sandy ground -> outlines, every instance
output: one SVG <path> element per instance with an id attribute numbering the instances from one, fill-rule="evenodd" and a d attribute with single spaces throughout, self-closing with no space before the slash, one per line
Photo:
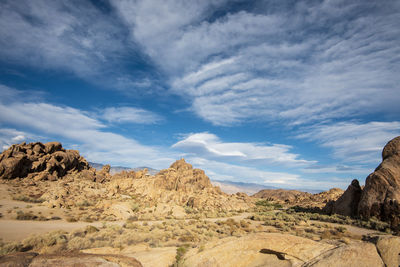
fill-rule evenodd
<path id="1" fill-rule="evenodd" d="M 0 238 L 4 241 L 19 241 L 24 239 L 32 234 L 41 234 L 57 230 L 61 230 L 69 232 L 77 229 L 81 229 L 89 225 L 97 227 L 101 227 L 103 224 L 103 222 L 95 222 L 91 223 L 85 222 L 68 222 L 64 220 L 50 221 L 26 221 L 6 219 L 0 219 Z M 208 218 L 203 220 L 209 221 L 226 220 L 230 218 L 236 220 L 240 220 L 248 217 L 250 213 L 244 213 L 237 216 L 228 217 L 220 218 Z M 168 220 L 158 220 L 156 221 L 146 221 L 150 225 L 160 223 Z M 117 221 L 113 222 L 104 222 L 110 224 L 114 224 L 123 225 L 126 221 Z M 141 224 L 145 222 L 145 221 L 137 221 L 137 223 Z M 185 219 L 185 221 L 189 221 L 193 219 Z"/>
<path id="2" fill-rule="evenodd" d="M 0 222 L 0 238 L 4 241 L 15 241 L 22 240 L 32 234 L 41 234 L 56 230 L 72 231 L 73 230 L 83 228 L 88 225 L 92 225 L 98 227 L 102 225 L 100 222 L 93 223 L 79 222 L 71 223 L 64 221 L 29 221 L 9 220 L 5 220 L 1 219 Z"/>

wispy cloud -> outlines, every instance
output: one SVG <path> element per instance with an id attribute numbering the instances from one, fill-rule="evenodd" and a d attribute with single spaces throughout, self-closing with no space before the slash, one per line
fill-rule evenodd
<path id="1" fill-rule="evenodd" d="M 161 116 L 150 111 L 139 108 L 131 107 L 110 107 L 106 108 L 102 111 L 101 118 L 105 120 L 110 123 L 128 123 L 149 124 L 153 124 L 162 121 L 162 117 Z"/>
<path id="2" fill-rule="evenodd" d="M 312 126 L 296 137 L 319 143 L 323 147 L 331 148 L 333 151 L 333 156 L 346 162 L 361 163 L 378 163 L 381 159 L 381 152 L 385 144 L 393 138 L 400 135 L 400 122 L 396 121 L 391 122 L 370 122 L 366 123 L 348 122 L 342 122 L 333 124 Z"/>
<path id="3" fill-rule="evenodd" d="M 150 165 L 155 168 L 165 168 L 178 157 L 171 152 L 167 153 L 161 148 L 146 146 L 141 144 L 135 140 L 107 130 L 107 125 L 96 119 L 96 116 L 92 117 L 90 112 L 77 109 L 66 106 L 60 106 L 44 102 L 23 102 L 17 101 L 6 103 L 0 101 L 0 125 L 5 124 L 30 130 L 32 132 L 39 132 L 41 136 L 47 136 L 47 138 L 61 138 L 65 140 L 70 144 L 76 146 L 89 160 L 114 164 L 124 164 L 127 166 L 137 166 Z M 9 137 L 26 136 L 23 132 L 17 130 L 13 131 L 2 129 Z"/>
<path id="4" fill-rule="evenodd" d="M 131 29 L 131 38 L 143 46 L 144 50 L 170 77 L 171 91 L 188 99 L 192 105 L 192 111 L 205 120 L 217 125 L 233 125 L 247 121 L 286 121 L 294 126 L 340 118 L 352 118 L 379 113 L 399 114 L 399 89 L 400 79 L 396 72 L 400 67 L 399 49 L 400 29 L 397 25 L 400 18 L 400 5 L 392 1 L 383 3 L 344 1 L 326 1 L 312 4 L 304 1 L 298 1 L 292 6 L 265 4 L 254 13 L 251 9 L 231 12 L 210 20 L 212 10 L 225 2 L 202 1 L 188 5 L 180 1 L 170 1 L 166 4 L 155 1 L 113 1 L 114 5 Z"/>
<path id="5" fill-rule="evenodd" d="M 266 145 L 268 144 L 254 143 L 224 142 L 217 136 L 207 132 L 202 133 L 196 133 L 187 135 L 184 139 L 176 143 L 172 147 L 188 153 L 188 155 L 211 159 L 216 159 L 229 161 L 233 160 L 250 163 L 279 165 L 292 166 L 300 166 L 309 165 L 316 162 L 302 159 L 299 158 L 299 155 L 289 152 L 292 147 L 287 145 L 277 144 Z"/>
<path id="6" fill-rule="evenodd" d="M 316 179 L 308 179 L 304 178 L 298 174 L 286 172 L 278 172 L 263 170 L 261 169 L 218 161 L 195 157 L 188 157 L 188 161 L 192 163 L 194 167 L 203 169 L 210 178 L 216 180 L 227 180 L 263 184 L 267 186 L 274 186 L 280 188 L 327 189 L 334 187 L 340 187 L 345 188 L 352 179 L 347 179 L 332 177 Z"/>
<path id="7" fill-rule="evenodd" d="M 145 72 L 129 68 L 127 64 L 147 64 L 135 44 L 126 38 L 127 31 L 117 16 L 114 15 L 112 9 L 105 11 L 99 8 L 90 1 L 62 1 L 58 0 L 50 1 L 43 0 L 33 1 L 7 1 L 0 2 L 0 61 L 2 62 L 32 67 L 41 70 L 56 70 L 74 74 L 80 78 L 99 85 L 128 93 L 137 92 L 144 94 L 155 88 L 151 75 L 147 77 Z M 125 59 L 129 57 L 129 63 Z"/>

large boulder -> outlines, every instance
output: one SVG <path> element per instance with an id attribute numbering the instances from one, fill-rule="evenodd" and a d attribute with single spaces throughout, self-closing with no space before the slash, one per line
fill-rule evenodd
<path id="1" fill-rule="evenodd" d="M 234 267 L 247 266 L 299 266 L 328 251 L 334 249 L 333 245 L 326 244 L 295 236 L 275 233 L 255 233 L 240 238 L 232 237 L 220 240 L 206 244 L 204 250 L 200 252 L 196 251 L 189 252 L 184 261 L 184 266 L 230 266 Z"/>
<path id="2" fill-rule="evenodd" d="M 373 244 L 365 242 L 360 242 L 342 246 L 331 250 L 313 259 L 302 266 L 307 267 L 323 267 L 327 266 L 334 267 L 340 267 L 344 266 L 349 267 L 357 267 L 361 266 L 366 267 L 383 267 L 385 266 L 377 251 L 376 247 Z"/>
<path id="3" fill-rule="evenodd" d="M 400 237 L 393 236 L 389 235 L 378 235 L 376 236 L 366 236 L 365 239 L 375 244 L 378 251 L 386 267 L 396 267 L 400 266 Z"/>
<path id="4" fill-rule="evenodd" d="M 366 179 L 365 187 L 362 193 L 358 207 L 358 211 L 360 216 L 366 219 L 374 216 L 384 221 L 390 222 L 393 228 L 400 228 L 400 136 L 390 141 L 384 148 L 382 154 L 382 162 Z"/>
<path id="5" fill-rule="evenodd" d="M 354 179 L 347 189 L 336 201 L 329 204 L 328 203 L 326 207 L 330 207 L 328 206 L 331 205 L 331 210 L 327 212 L 330 213 L 334 213 L 343 215 L 348 216 L 356 216 L 358 212 L 358 206 L 360 199 L 362 191 L 362 190 L 359 184 L 358 180 Z"/>
<path id="6" fill-rule="evenodd" d="M 39 142 L 26 144 L 24 141 L 23 143 L 13 145 L 8 149 L 4 151 L 0 155 L 0 179 L 10 179 L 30 177 L 36 179 L 34 180 L 43 179 L 54 180 L 63 176 L 72 171 L 79 171 L 89 169 L 89 166 L 86 160 L 80 156 L 79 152 L 75 150 L 65 150 L 59 142 L 51 142 L 44 144 Z"/>

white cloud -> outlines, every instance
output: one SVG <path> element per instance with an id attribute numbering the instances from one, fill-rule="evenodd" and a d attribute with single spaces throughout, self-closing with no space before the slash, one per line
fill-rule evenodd
<path id="1" fill-rule="evenodd" d="M 42 135 L 46 135 L 47 138 L 40 137 L 43 140 L 50 138 L 62 139 L 66 140 L 73 145 L 79 144 L 78 148 L 88 160 L 98 162 L 130 166 L 133 167 L 150 165 L 155 168 L 164 168 L 170 165 L 178 156 L 170 152 L 166 153 L 162 148 L 147 146 L 141 144 L 134 139 L 125 137 L 119 134 L 107 131 L 107 126 L 95 118 L 90 116 L 89 112 L 65 106 L 59 106 L 52 104 L 41 102 L 18 102 L 4 103 L 0 100 L 0 125 L 4 124 L 22 128 L 33 132 L 37 131 Z M 9 142 L 3 145 L 9 145 L 13 138 L 19 138 L 18 136 L 25 136 L 24 132 L 16 131 L 11 133 L 5 129 L 1 130 L 7 134 Z"/>
<path id="2" fill-rule="evenodd" d="M 17 129 L 5 128 L 0 128 L 0 147 L 4 150 L 8 149 L 12 144 L 19 143 L 28 139 L 28 135 L 26 132 L 15 130 Z"/>
<path id="3" fill-rule="evenodd" d="M 129 64 L 143 61 L 137 53 L 131 53 L 136 49 L 135 44 L 127 40 L 125 27 L 112 10 L 104 12 L 90 1 L 67 1 L 57 0 L 17 1 L 7 0 L 0 2 L 0 58 L 2 62 L 32 67 L 41 70 L 60 70 L 67 73 L 72 73 L 80 78 L 103 87 L 121 91 L 127 94 L 147 93 L 155 88 L 152 80 L 147 77 L 143 77 L 143 71 L 140 77 L 132 69 L 127 70 L 125 59 L 129 58 Z"/>
<path id="4" fill-rule="evenodd" d="M 140 108 L 130 107 L 110 107 L 102 110 L 102 118 L 108 122 L 113 123 L 132 123 L 147 124 L 151 124 L 159 122 L 162 120 L 162 117 L 154 113 Z"/>
<path id="5" fill-rule="evenodd" d="M 196 133 L 187 135 L 184 139 L 176 143 L 172 147 L 188 153 L 190 155 L 211 159 L 218 159 L 224 161 L 235 160 L 239 162 L 245 162 L 250 163 L 279 165 L 292 166 L 300 166 L 309 165 L 316 162 L 299 159 L 299 155 L 289 152 L 292 147 L 287 145 L 277 144 L 268 145 L 261 143 L 244 143 L 234 142 L 230 143 L 221 141 L 216 135 L 205 132 L 203 133 Z"/>
<path id="6" fill-rule="evenodd" d="M 333 173 L 338 174 L 352 174 L 350 175 L 359 174 L 364 175 L 368 174 L 371 170 L 372 169 L 362 165 L 346 165 L 341 164 L 337 165 L 314 165 L 306 167 L 300 170 L 304 173 L 309 174 L 322 174 L 326 173 L 333 174 Z"/>
<path id="7" fill-rule="evenodd" d="M 393 138 L 400 135 L 400 122 L 396 121 L 391 122 L 370 122 L 366 123 L 346 122 L 342 122 L 334 124 L 324 125 L 317 125 L 306 130 L 297 136 L 299 138 L 317 142 L 322 146 L 330 148 L 333 150 L 333 156 L 339 159 L 345 160 L 346 162 L 373 163 L 379 163 L 381 160 L 381 152 L 385 144 Z"/>
<path id="8" fill-rule="evenodd" d="M 341 118 L 351 118 L 379 113 L 398 114 L 400 97 L 399 91 L 400 77 L 396 72 L 400 68 L 399 51 L 400 29 L 397 25 L 400 18 L 399 6 L 392 2 L 386 2 L 378 7 L 371 2 L 324 2 L 312 4 L 299 1 L 290 9 L 258 9 L 256 14 L 249 11 L 232 12 L 213 20 L 207 20 L 213 7 L 225 4 L 221 2 L 204 1 L 187 4 L 180 1 L 161 2 L 157 1 L 126 1 L 113 1 L 116 8 L 130 27 L 133 39 L 142 45 L 144 50 L 170 77 L 171 91 L 188 99 L 192 104 L 192 111 L 205 120 L 217 125 L 232 125 L 246 121 L 284 121 L 292 125 L 305 124 Z"/>
<path id="9" fill-rule="evenodd" d="M 347 187 L 351 180 L 347 179 L 331 177 L 323 179 L 306 179 L 301 177 L 300 175 L 286 172 L 278 172 L 262 170 L 255 168 L 243 166 L 197 157 L 189 157 L 185 160 L 192 163 L 194 167 L 203 169 L 210 178 L 214 180 L 228 180 L 232 181 L 254 183 L 263 184 L 267 186 L 274 186 L 279 188 L 310 189 L 328 189 L 334 187 L 339 187 L 343 188 Z"/>
<path id="10" fill-rule="evenodd" d="M 207 174 L 211 176 L 212 179 L 221 180 L 227 179 L 234 181 L 259 182 L 273 184 L 282 183 L 288 184 L 300 178 L 300 176 L 296 174 L 292 174 L 283 172 L 276 172 L 260 170 L 255 168 L 237 165 L 219 161 L 211 160 L 205 158 L 193 157 L 188 157 L 187 161 L 191 163 L 196 167 L 205 170 Z"/>

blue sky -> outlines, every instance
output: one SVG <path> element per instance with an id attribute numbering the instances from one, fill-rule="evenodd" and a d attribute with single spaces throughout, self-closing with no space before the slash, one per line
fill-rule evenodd
<path id="1" fill-rule="evenodd" d="M 287 188 L 327 189 L 333 187 L 345 188 L 354 177 L 363 180 L 379 164 L 382 147 L 393 137 L 400 135 L 400 1 L 274 1 L 206 0 L 196 1 L 160 0 L 133 1 L 127 0 L 74 1 L 42 0 L 5 0 L 0 2 L 0 147 L 5 150 L 11 143 L 60 140 L 66 148 L 76 148 L 90 161 L 131 167 L 148 166 L 159 169 L 167 167 L 182 156 L 196 167 L 204 169 L 211 179 L 250 182 Z"/>

